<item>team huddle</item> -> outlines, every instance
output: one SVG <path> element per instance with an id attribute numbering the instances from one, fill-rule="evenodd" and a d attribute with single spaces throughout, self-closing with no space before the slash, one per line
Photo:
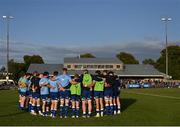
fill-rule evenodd
<path id="1" fill-rule="evenodd" d="M 92 112 L 95 108 L 96 117 L 101 117 L 105 115 L 121 114 L 120 94 L 120 84 L 119 79 L 112 71 L 108 71 L 104 70 L 101 74 L 101 71 L 96 71 L 95 75 L 91 75 L 88 70 L 84 70 L 83 74 L 81 75 L 76 74 L 72 77 L 68 75 L 66 68 L 63 68 L 63 74 L 59 75 L 56 70 L 51 76 L 47 71 L 42 74 L 35 72 L 32 75 L 28 73 L 19 79 L 18 85 L 19 87 L 19 108 L 23 110 L 26 109 L 33 115 L 51 116 L 52 118 L 56 118 L 57 114 L 62 118 L 67 118 L 69 115 L 73 118 L 79 118 L 82 111 L 82 117 L 86 118 L 93 116 Z"/>

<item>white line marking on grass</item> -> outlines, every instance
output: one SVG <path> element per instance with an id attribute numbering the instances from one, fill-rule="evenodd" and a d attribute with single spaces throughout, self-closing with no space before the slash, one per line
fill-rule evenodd
<path id="1" fill-rule="evenodd" d="M 126 90 L 126 93 L 136 94 L 150 96 L 159 97 L 173 99 L 179 99 L 180 101 L 180 98 L 179 97 L 169 96 L 160 95 L 156 94 L 151 94 L 141 93 L 131 92 L 127 92 Z"/>

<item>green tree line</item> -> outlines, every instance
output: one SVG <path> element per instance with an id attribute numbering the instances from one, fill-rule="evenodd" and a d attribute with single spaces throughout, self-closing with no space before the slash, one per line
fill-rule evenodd
<path id="1" fill-rule="evenodd" d="M 16 80 L 26 72 L 30 64 L 33 63 L 43 64 L 44 62 L 43 58 L 42 57 L 38 55 L 34 55 L 30 56 L 28 55 L 23 56 L 24 62 L 22 63 L 15 62 L 13 59 L 9 61 L 9 72 L 13 74 L 11 78 L 12 78 L 15 80 Z M 176 45 L 172 46 L 168 46 L 168 51 L 169 67 L 168 65 L 169 71 L 169 75 L 173 77 L 173 79 L 180 79 L 180 46 Z M 165 57 L 166 53 L 164 48 L 160 53 L 160 57 L 156 60 L 150 59 L 152 58 L 145 59 L 141 62 L 144 64 L 148 64 L 152 65 L 161 72 L 165 73 Z M 139 62 L 133 55 L 133 54 L 125 52 L 121 52 L 115 55 L 120 60 L 125 64 L 139 64 Z M 82 58 L 95 58 L 95 55 L 94 55 L 90 53 L 80 54 L 81 59 Z M 4 71 L 5 70 L 3 66 L 0 70 L 0 71 Z"/>

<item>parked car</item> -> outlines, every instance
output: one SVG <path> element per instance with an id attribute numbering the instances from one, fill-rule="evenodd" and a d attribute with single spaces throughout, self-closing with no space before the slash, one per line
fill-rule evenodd
<path id="1" fill-rule="evenodd" d="M 10 89 L 14 89 L 17 88 L 17 87 L 14 81 L 10 79 L 9 80 L 5 79 L 0 79 L 0 90 Z"/>

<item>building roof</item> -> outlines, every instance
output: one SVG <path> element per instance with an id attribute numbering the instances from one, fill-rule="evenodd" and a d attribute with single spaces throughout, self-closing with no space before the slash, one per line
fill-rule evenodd
<path id="1" fill-rule="evenodd" d="M 151 65 L 137 64 L 126 64 L 124 70 L 111 70 L 117 75 L 123 77 L 163 77 L 164 75 L 164 74 L 160 72 Z M 80 74 L 82 74 L 82 70 L 70 70 L 67 72 L 71 75 L 74 75 L 75 73 Z M 89 70 L 89 73 L 94 74 L 95 74 L 95 70 Z"/>
<path id="2" fill-rule="evenodd" d="M 83 58 L 71 57 L 67 57 L 65 58 L 64 59 L 64 63 L 79 63 L 84 64 L 89 63 L 89 64 L 93 63 L 100 64 L 104 63 L 105 64 L 121 64 L 122 63 L 119 59 L 115 58 Z"/>
<path id="3" fill-rule="evenodd" d="M 165 74 L 160 72 L 151 65 L 139 64 L 126 64 L 124 70 L 118 72 L 117 71 L 118 75 L 123 76 L 165 76 L 163 75 Z"/>
<path id="4" fill-rule="evenodd" d="M 43 73 L 45 71 L 50 72 L 48 73 L 53 74 L 54 71 L 59 71 L 57 72 L 62 73 L 63 64 L 30 64 L 30 65 L 27 71 L 29 73 L 34 73 L 32 72 L 36 71 L 40 73 Z"/>
<path id="5" fill-rule="evenodd" d="M 112 70 L 115 74 L 121 77 L 164 77 L 165 74 L 160 72 L 151 65 L 137 64 L 126 64 L 123 66 L 125 66 L 124 70 Z M 57 72 L 62 73 L 63 64 L 31 64 L 29 67 L 28 71 L 26 72 L 31 73 L 33 73 L 31 72 L 37 71 L 41 73 L 45 72 L 43 71 L 47 71 L 51 74 L 55 71 L 59 71 Z M 74 75 L 75 73 L 77 74 L 81 74 L 83 73 L 82 70 L 69 70 L 68 73 L 70 75 Z M 89 70 L 89 73 L 94 74 L 96 70 Z"/>

